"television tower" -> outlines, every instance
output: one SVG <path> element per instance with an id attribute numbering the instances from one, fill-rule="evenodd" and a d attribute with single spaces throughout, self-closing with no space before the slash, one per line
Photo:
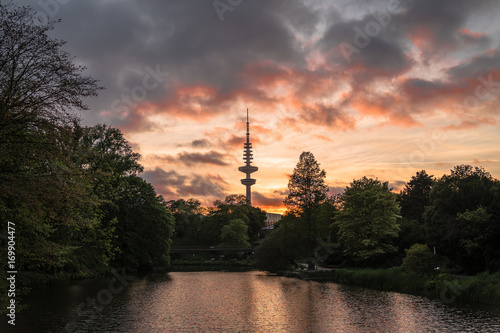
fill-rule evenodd
<path id="1" fill-rule="evenodd" d="M 247 128 L 246 137 L 246 143 L 244 143 L 244 150 L 243 159 L 245 162 L 244 166 L 238 168 L 239 171 L 246 174 L 246 178 L 241 179 L 241 183 L 246 186 L 246 196 L 247 204 L 251 206 L 251 186 L 256 183 L 256 179 L 251 178 L 251 173 L 258 171 L 258 167 L 250 165 L 253 159 L 252 148 L 252 143 L 250 143 L 250 139 L 248 113 L 248 108 L 247 110 L 247 120 L 246 124 Z"/>

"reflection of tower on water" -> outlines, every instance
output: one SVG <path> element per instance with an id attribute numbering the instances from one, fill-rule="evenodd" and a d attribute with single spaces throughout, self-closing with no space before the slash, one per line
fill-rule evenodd
<path id="1" fill-rule="evenodd" d="M 248 113 L 248 108 L 247 110 L 247 120 L 246 124 L 247 128 L 246 137 L 246 143 L 244 143 L 244 152 L 243 157 L 245 164 L 244 166 L 238 168 L 239 171 L 246 174 L 246 178 L 241 179 L 241 183 L 246 186 L 246 195 L 247 203 L 251 206 L 251 186 L 256 183 L 256 179 L 251 178 L 251 173 L 258 171 L 258 167 L 251 165 L 253 159 L 252 148 L 252 143 L 250 143 L 250 139 Z"/>

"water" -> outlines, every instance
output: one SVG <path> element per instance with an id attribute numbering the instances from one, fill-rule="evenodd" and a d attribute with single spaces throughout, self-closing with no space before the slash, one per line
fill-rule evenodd
<path id="1" fill-rule="evenodd" d="M 0 332 L 193 332 L 400 332 L 500 332 L 500 310 L 455 304 L 447 305 L 438 300 L 390 292 L 384 292 L 329 283 L 309 282 L 290 278 L 267 276 L 262 272 L 174 272 L 163 275 L 136 278 L 120 291 L 118 281 L 110 287 L 109 278 L 84 281 L 71 285 L 59 285 L 33 291 L 27 302 L 31 303 L 31 308 L 17 315 L 16 330 L 6 326 L 4 319 L 0 325 Z M 86 302 L 87 298 L 100 298 L 103 303 L 109 303 L 101 308 L 98 301 L 94 309 Z"/>

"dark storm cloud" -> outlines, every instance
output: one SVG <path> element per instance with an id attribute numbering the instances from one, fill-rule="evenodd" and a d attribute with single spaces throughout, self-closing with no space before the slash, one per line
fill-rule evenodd
<path id="1" fill-rule="evenodd" d="M 230 110 L 229 104 L 237 100 L 252 101 L 278 106 L 283 100 L 265 93 L 287 82 L 303 82 L 303 86 L 289 96 L 294 102 L 309 97 L 326 97 L 316 85 L 333 84 L 329 94 L 335 94 L 335 82 L 348 82 L 355 94 L 367 94 L 367 98 L 380 99 L 363 88 L 379 79 L 396 78 L 412 68 L 414 61 L 410 56 L 413 42 L 425 41 L 420 46 L 424 61 L 471 44 L 483 51 L 491 41 L 489 37 L 463 29 L 474 14 L 497 10 L 498 0 L 401 0 L 396 8 L 390 4 L 396 1 L 372 1 L 358 0 L 336 9 L 330 1 L 307 2 L 299 0 L 244 1 L 229 12 L 225 12 L 222 22 L 211 1 L 203 0 L 182 1 L 138 0 L 110 1 L 87 0 L 60 4 L 54 18 L 63 20 L 52 33 L 67 42 L 66 49 L 76 57 L 76 61 L 87 66 L 89 74 L 98 79 L 108 88 L 98 98 L 87 101 L 93 111 L 83 116 L 87 123 L 103 122 L 103 118 L 127 132 L 144 132 L 162 129 L 151 117 L 161 113 L 169 115 L 168 119 L 185 118 L 201 121 Z M 311 102 L 307 105 L 295 104 L 298 116 L 289 119 L 344 129 L 355 129 L 355 122 L 346 110 L 357 97 L 345 95 L 339 105 L 325 105 Z M 382 13 L 391 20 L 368 38 L 369 42 L 347 61 L 340 50 L 341 43 L 354 44 L 359 30 L 366 34 L 380 18 Z M 455 67 L 447 73 L 452 77 L 467 76 L 486 66 L 495 66 L 496 60 L 485 57 Z M 125 102 L 135 90 L 145 86 L 151 69 L 170 74 L 156 85 L 124 107 Z M 396 110 L 395 99 L 385 98 L 389 103 L 377 103 L 402 123 L 412 123 L 410 113 L 418 110 L 407 106 L 405 110 Z M 315 48 L 326 53 L 326 64 L 311 70 L 307 65 L 307 58 Z M 423 82 L 402 82 L 406 90 L 424 96 L 428 91 Z M 21 0 L 37 10 L 43 10 L 39 1 Z M 324 22 L 328 25 L 323 36 L 314 35 Z M 239 137 L 227 142 L 232 146 Z"/>
<path id="2" fill-rule="evenodd" d="M 225 13 L 224 22 L 220 21 L 211 1 L 202 0 L 184 1 L 92 1 L 73 1 L 60 6 L 55 18 L 62 18 L 63 22 L 57 26 L 54 35 L 69 42 L 67 46 L 68 51 L 77 56 L 77 61 L 87 65 L 89 73 L 100 80 L 107 90 L 99 99 L 90 101 L 95 110 L 109 110 L 113 101 L 142 83 L 147 66 L 154 68 L 158 65 L 165 71 L 169 72 L 173 81 L 177 80 L 185 84 L 205 84 L 216 86 L 219 93 L 225 94 L 245 84 L 235 74 L 241 71 L 246 64 L 264 59 L 271 59 L 281 62 L 299 63 L 303 58 L 295 48 L 295 37 L 287 25 L 292 25 L 304 32 L 310 31 L 315 23 L 315 14 L 298 0 L 257 2 L 246 1 L 232 11 Z M 167 88 L 161 86 L 148 92 L 148 101 L 160 101 L 171 93 Z M 34 1 L 24 1 L 36 9 L 41 7 Z M 128 120 L 112 119 L 119 125 L 124 125 Z"/>
<path id="3" fill-rule="evenodd" d="M 448 69 L 447 73 L 452 80 L 461 80 L 470 78 L 475 79 L 481 75 L 486 75 L 494 71 L 500 71 L 500 50 L 490 50 L 484 54 L 475 57 L 463 63 Z"/>
<path id="4" fill-rule="evenodd" d="M 498 2 L 495 0 L 477 0 L 473 1 L 467 0 L 442 0 L 438 1 L 432 0 L 421 0 L 417 1 L 401 1 L 401 12 L 393 18 L 397 27 L 395 31 L 406 36 L 411 32 L 415 32 L 420 29 L 424 29 L 432 33 L 432 46 L 443 48 L 453 47 L 460 44 L 460 39 L 463 38 L 459 33 L 469 18 L 473 16 L 475 13 L 487 11 L 498 7 Z"/>
<path id="5" fill-rule="evenodd" d="M 142 178 L 149 182 L 154 186 L 156 191 L 167 198 L 176 198 L 198 196 L 217 198 L 221 198 L 225 197 L 227 186 L 228 186 L 227 182 L 218 175 L 214 175 L 206 174 L 207 175 L 194 174 L 187 176 L 181 175 L 174 170 L 166 171 L 160 168 L 156 168 L 156 169 L 144 172 Z"/>
<path id="6" fill-rule="evenodd" d="M 403 82 L 401 86 L 402 91 L 408 97 L 410 101 L 414 102 L 425 101 L 437 97 L 443 94 L 443 90 L 446 90 L 450 88 L 448 84 L 443 83 L 440 81 L 430 81 L 419 79 L 408 79 Z"/>
<path id="7" fill-rule="evenodd" d="M 408 38 L 414 42 L 423 41 L 424 62 L 433 57 L 441 55 L 443 51 L 448 51 L 460 48 L 467 44 L 477 44 L 483 47 L 487 47 L 491 39 L 487 36 L 476 36 L 463 28 L 469 17 L 479 11 L 485 11 L 498 5 L 492 0 L 480 0 L 476 1 L 462 0 L 444 0 L 440 1 L 430 0 L 408 1 L 390 1 L 360 18 L 354 19 L 344 19 L 337 14 L 320 42 L 323 51 L 336 50 L 331 55 L 331 60 L 348 67 L 354 67 L 361 65 L 375 71 L 369 76 L 392 75 L 397 75 L 411 68 L 412 62 L 406 54 L 410 49 Z M 346 57 L 346 49 L 342 52 L 341 43 L 348 44 L 357 50 Z"/>
<path id="8" fill-rule="evenodd" d="M 412 62 L 406 54 L 407 48 L 401 41 L 395 38 L 391 29 L 382 27 L 379 23 L 380 31 L 377 35 L 371 37 L 366 34 L 367 27 L 372 23 L 378 24 L 372 15 L 366 15 L 363 19 L 344 22 L 338 22 L 334 24 L 328 29 L 320 43 L 324 51 L 328 51 L 333 48 L 334 52 L 329 59 L 342 65 L 346 68 L 354 68 L 358 69 L 361 64 L 361 71 L 373 71 L 368 75 L 363 75 L 363 79 L 368 80 L 372 77 L 381 76 L 391 76 L 399 74 L 407 70 L 411 67 Z"/>

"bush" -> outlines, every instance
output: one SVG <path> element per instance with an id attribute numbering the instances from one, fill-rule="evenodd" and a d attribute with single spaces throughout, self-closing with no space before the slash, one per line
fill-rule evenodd
<path id="1" fill-rule="evenodd" d="M 411 272 L 421 275 L 431 274 L 433 271 L 435 258 L 433 253 L 429 249 L 426 245 L 420 244 L 413 244 L 410 248 L 405 250 L 406 256 L 403 261 L 403 268 Z"/>
<path id="2" fill-rule="evenodd" d="M 287 269 L 289 265 L 290 259 L 282 250 L 280 243 L 281 229 L 276 229 L 270 233 L 255 250 L 256 262 L 256 267 L 260 269 L 266 270 L 272 272 L 276 272 L 279 270 L 283 270 Z"/>

